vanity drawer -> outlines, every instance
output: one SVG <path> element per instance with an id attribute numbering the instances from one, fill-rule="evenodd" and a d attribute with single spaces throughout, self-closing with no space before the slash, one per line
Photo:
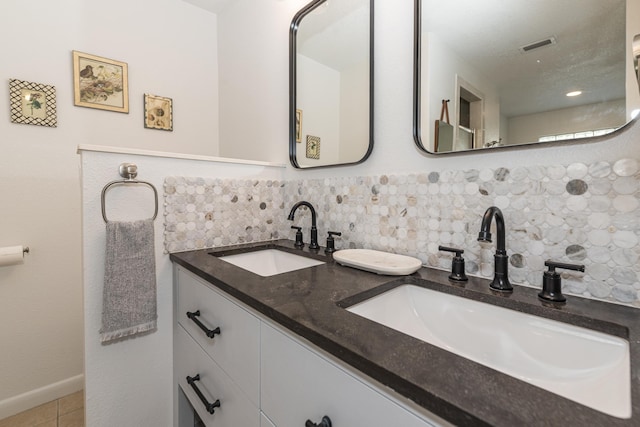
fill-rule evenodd
<path id="1" fill-rule="evenodd" d="M 177 268 L 177 321 L 247 395 L 255 405 L 259 407 L 260 331 L 260 321 L 254 316 L 224 296 L 216 290 L 208 286 L 200 279 L 181 268 Z M 220 328 L 220 333 L 210 338 L 196 322 L 196 320 L 209 330 Z M 187 317 L 187 312 L 200 314 L 191 318 Z"/>
<path id="2" fill-rule="evenodd" d="M 224 372 L 179 325 L 176 329 L 175 340 L 180 352 L 177 358 L 175 371 L 178 384 L 193 407 L 206 426 L 227 427 L 260 427 L 260 411 Z M 214 414 L 209 413 L 201 399 L 187 380 L 187 376 L 192 377 L 199 375 L 199 380 L 195 381 L 195 384 L 206 400 L 210 403 L 220 400 L 220 406 L 214 409 Z"/>
<path id="3" fill-rule="evenodd" d="M 425 427 L 434 425 L 416 416 L 362 382 L 336 365 L 316 354 L 303 345 L 270 326 L 262 323 L 262 359 L 261 378 L 262 384 L 261 409 L 277 427 L 289 427 L 304 426 L 307 419 L 319 424 L 324 416 L 329 416 L 333 427 L 385 426 Z"/>

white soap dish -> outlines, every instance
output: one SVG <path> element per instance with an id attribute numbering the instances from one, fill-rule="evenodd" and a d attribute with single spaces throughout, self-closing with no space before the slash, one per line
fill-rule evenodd
<path id="1" fill-rule="evenodd" d="M 422 262 L 418 259 L 413 257 L 368 249 L 346 249 L 333 252 L 333 259 L 340 264 L 379 274 L 390 275 L 407 275 L 415 272 L 422 267 Z"/>

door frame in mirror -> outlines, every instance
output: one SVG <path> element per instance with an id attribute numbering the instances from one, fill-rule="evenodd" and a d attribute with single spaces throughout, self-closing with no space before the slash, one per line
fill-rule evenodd
<path id="1" fill-rule="evenodd" d="M 296 97 L 297 93 L 296 82 L 297 74 L 296 69 L 297 63 L 296 54 L 297 46 L 296 37 L 299 26 L 303 18 L 328 0 L 313 0 L 297 12 L 291 21 L 289 35 L 289 158 L 292 166 L 298 169 L 307 169 L 354 165 L 362 163 L 370 156 L 373 149 L 374 141 L 373 133 L 374 127 L 374 120 L 373 116 L 374 110 L 374 0 L 369 0 L 369 102 L 369 121 L 368 125 L 369 135 L 369 142 L 367 151 L 362 158 L 355 162 L 351 162 L 314 166 L 301 166 L 297 160 L 296 155 L 297 150 L 296 133 Z"/>

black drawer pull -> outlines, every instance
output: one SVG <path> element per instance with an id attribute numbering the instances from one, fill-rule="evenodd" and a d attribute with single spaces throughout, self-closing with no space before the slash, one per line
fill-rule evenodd
<path id="1" fill-rule="evenodd" d="M 209 338 L 213 339 L 216 334 L 220 334 L 221 332 L 220 328 L 218 327 L 212 330 L 207 328 L 204 324 L 203 325 L 197 317 L 201 314 L 199 310 L 198 310 L 194 312 L 188 312 L 186 313 L 187 317 L 193 321 L 197 325 L 202 329 Z"/>
<path id="2" fill-rule="evenodd" d="M 208 402 L 206 398 L 199 389 L 195 383 L 195 382 L 200 380 L 200 376 L 201 375 L 197 374 L 193 377 L 187 376 L 186 378 L 187 382 L 193 389 L 200 399 L 208 413 L 213 414 L 215 413 L 215 408 L 222 407 L 219 399 L 212 403 Z"/>
<path id="3" fill-rule="evenodd" d="M 306 420 L 305 427 L 332 427 L 332 423 L 329 417 L 327 416 L 323 416 L 322 421 L 318 424 L 314 423 L 310 420 Z"/>

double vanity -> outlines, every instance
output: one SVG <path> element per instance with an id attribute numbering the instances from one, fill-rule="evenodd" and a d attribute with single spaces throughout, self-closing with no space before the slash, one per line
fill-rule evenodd
<path id="1" fill-rule="evenodd" d="M 456 237 L 449 212 L 440 225 L 440 209 L 423 213 L 428 220 L 431 266 L 435 249 L 454 252 L 452 273 L 420 267 L 400 277 L 343 266 L 339 255 L 319 248 L 315 209 L 307 202 L 297 202 L 289 213 L 289 221 L 301 205 L 309 208 L 312 219 L 310 245 L 305 248 L 299 226 L 295 242 L 284 240 L 170 254 L 175 267 L 176 296 L 174 361 L 179 425 L 193 425 L 193 410 L 208 425 L 280 427 L 406 426 L 629 426 L 640 425 L 640 320 L 634 308 L 575 297 L 565 300 L 556 268 L 584 271 L 583 265 L 546 261 L 549 271 L 540 274 L 541 290 L 510 284 L 504 220 L 500 209 L 491 206 L 484 214 L 478 240 L 491 242 L 491 226 L 495 221 L 497 232 L 494 281 L 465 275 L 460 249 L 433 245 L 468 242 L 460 220 Z M 591 78 L 580 83 L 588 89 L 581 99 L 566 96 L 557 88 L 575 86 L 576 70 L 592 68 L 571 62 L 566 71 L 544 54 L 573 59 L 588 49 L 566 41 L 585 42 L 584 28 L 617 30 L 611 52 L 628 47 L 623 22 L 637 11 L 623 1 L 606 7 L 612 22 L 602 25 L 602 5 L 562 4 L 560 9 L 535 9 L 542 14 L 536 22 L 530 2 L 514 2 L 495 11 L 477 2 L 452 2 L 446 17 L 436 17 L 443 2 L 414 0 L 413 137 L 419 149 L 430 155 L 510 147 L 604 135 L 630 121 L 636 93 L 620 83 L 617 95 L 604 84 L 631 73 L 623 55 L 594 61 L 595 53 L 583 55 L 589 61 L 606 63 L 605 83 Z M 456 207 L 459 220 L 469 211 L 492 202 L 519 214 L 519 234 L 532 234 L 530 247 L 519 241 L 520 252 L 537 255 L 536 268 L 550 245 L 555 259 L 586 260 L 587 238 L 605 263 L 613 258 L 607 222 L 586 236 L 584 210 L 588 206 L 599 219 L 617 209 L 623 214 L 636 212 L 635 185 L 624 181 L 637 172 L 623 172 L 604 181 L 611 167 L 605 163 L 579 171 L 542 167 L 513 173 L 515 190 L 505 184 L 510 169 L 459 172 L 458 189 L 448 174 L 433 172 L 422 180 L 422 192 L 395 184 L 379 192 L 390 180 L 385 175 L 360 193 L 345 184 L 343 193 L 331 186 L 324 209 L 350 219 L 337 228 L 357 234 L 359 215 L 374 217 L 371 234 L 383 236 L 376 243 L 349 242 L 350 246 L 383 247 L 407 238 L 407 227 L 386 227 L 392 217 L 416 218 L 416 206 Z M 333 2 L 313 0 L 295 15 L 289 29 L 289 157 L 293 167 L 302 169 L 362 163 L 372 154 L 374 130 L 373 0 Z M 636 300 L 635 269 L 626 268 L 624 288 Z M 618 252 L 637 245 L 637 235 L 618 234 Z M 617 177 L 622 196 L 609 209 L 611 181 Z M 342 211 L 348 195 L 369 205 Z M 548 90 L 539 84 L 553 75 L 561 79 Z M 609 100 L 600 108 L 604 95 L 588 99 L 600 87 Z M 514 267 L 522 268 L 527 257 L 518 252 Z M 300 182 L 296 197 L 311 195 Z M 605 270 L 594 282 L 616 277 Z M 451 32 L 450 17 L 455 15 L 460 26 Z M 584 118 L 582 106 L 598 113 Z M 328 247 L 332 249 L 334 233 L 329 231 Z M 506 29 L 528 30 L 515 36 Z M 554 127 L 538 127 L 543 123 L 560 123 Z M 484 32 L 494 38 L 479 42 Z M 415 209 L 409 216 L 405 204 Z"/>
<path id="2" fill-rule="evenodd" d="M 175 390 L 181 418 L 191 405 L 207 425 L 216 418 L 220 425 L 266 426 L 316 426 L 400 425 L 405 426 L 470 425 L 512 426 L 516 425 L 611 426 L 636 426 L 640 411 L 638 374 L 640 339 L 640 320 L 633 308 L 573 297 L 563 305 L 539 300 L 537 289 L 515 286 L 513 293 L 491 291 L 488 280 L 472 277 L 466 282 L 449 281 L 449 272 L 423 268 L 407 276 L 380 275 L 341 265 L 322 250 L 296 247 L 294 241 L 276 241 L 170 254 L 175 267 L 176 299 Z"/>

